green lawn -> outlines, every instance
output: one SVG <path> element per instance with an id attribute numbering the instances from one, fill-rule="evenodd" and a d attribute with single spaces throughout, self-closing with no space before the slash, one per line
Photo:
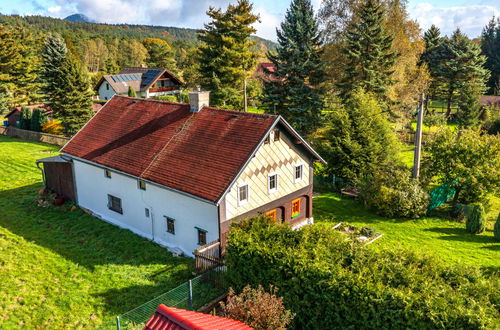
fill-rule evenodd
<path id="1" fill-rule="evenodd" d="M 327 193 L 313 199 L 315 222 L 329 222 L 335 224 L 341 221 L 347 222 L 358 227 L 369 226 L 385 235 L 371 245 L 377 248 L 385 247 L 389 248 L 401 246 L 423 251 L 434 255 L 451 264 L 474 265 L 486 268 L 500 270 L 500 242 L 495 241 L 491 228 L 481 235 L 468 234 L 465 230 L 465 224 L 436 217 L 429 217 L 413 220 L 403 220 L 383 218 L 368 211 L 356 200 L 341 197 L 337 194 Z M 499 212 L 498 208 L 489 214 L 490 220 Z M 498 199 L 495 199 L 495 207 L 498 207 Z"/>
<path id="2" fill-rule="evenodd" d="M 190 258 L 175 258 L 164 249 L 126 230 L 121 229 L 91 217 L 80 210 L 70 211 L 70 205 L 44 208 L 36 206 L 34 200 L 41 187 L 41 174 L 35 165 L 35 160 L 53 155 L 58 147 L 37 143 L 29 142 L 0 135 L 0 226 L 0 328 L 16 329 L 24 326 L 28 328 L 69 328 L 96 327 L 103 324 L 111 324 L 116 316 L 133 308 L 184 282 L 192 276 L 193 262 Z"/>

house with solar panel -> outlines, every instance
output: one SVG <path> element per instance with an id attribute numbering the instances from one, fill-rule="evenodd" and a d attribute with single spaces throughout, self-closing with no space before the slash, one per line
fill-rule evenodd
<path id="1" fill-rule="evenodd" d="M 182 84 L 181 80 L 176 77 L 166 69 L 156 68 L 128 67 L 121 70 L 118 74 L 110 75 L 104 75 L 99 81 L 95 87 L 97 93 L 100 100 L 110 100 L 115 94 L 122 95 L 128 95 L 129 88 L 133 88 L 136 93 L 137 97 L 146 98 L 163 95 L 172 95 L 180 92 Z"/>
<path id="2" fill-rule="evenodd" d="M 57 189 L 57 183 L 69 181 L 68 187 L 74 187 L 74 191 L 66 195 L 89 213 L 103 220 L 127 229 L 169 248 L 190 255 L 199 247 L 212 242 L 224 248 L 231 223 L 261 215 L 296 228 L 313 223 L 312 202 L 314 162 L 325 162 L 298 133 L 280 115 L 260 114 L 209 107 L 209 91 L 189 92 L 190 103 L 180 103 L 115 95 L 61 150 L 62 155 L 40 160 L 44 167 L 45 186 L 63 196 L 65 192 Z"/>

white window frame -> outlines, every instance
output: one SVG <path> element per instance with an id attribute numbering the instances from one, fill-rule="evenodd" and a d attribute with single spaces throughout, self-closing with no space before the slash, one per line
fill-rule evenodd
<path id="1" fill-rule="evenodd" d="M 305 169 L 304 163 L 299 163 L 295 165 L 294 170 L 293 176 L 294 180 L 294 183 L 298 183 L 303 181 L 304 175 L 304 167 Z M 300 167 L 301 167 L 301 174 L 300 178 L 297 178 L 296 176 L 297 168 Z"/>
<path id="2" fill-rule="evenodd" d="M 269 194 L 273 194 L 277 192 L 278 191 L 279 181 L 279 176 L 277 172 L 273 172 L 268 174 L 267 187 L 268 185 L 268 192 Z M 276 179 L 275 188 L 271 189 L 270 185 L 271 179 L 272 176 L 276 176 Z"/>
<path id="3" fill-rule="evenodd" d="M 238 206 L 243 206 L 249 203 L 249 194 L 250 190 L 249 189 L 249 184 L 246 182 L 242 182 L 244 183 L 240 183 L 237 187 L 237 194 Z M 246 195 L 247 195 L 245 200 L 241 200 L 240 197 L 240 188 L 245 187 L 246 185 Z"/>

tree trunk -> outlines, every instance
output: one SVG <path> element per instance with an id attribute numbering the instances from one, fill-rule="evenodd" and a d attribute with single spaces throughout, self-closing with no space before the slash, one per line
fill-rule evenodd
<path id="1" fill-rule="evenodd" d="M 451 103 L 453 92 L 454 91 L 450 91 L 448 95 L 447 102 L 447 107 L 446 118 L 449 118 L 451 114 Z"/>

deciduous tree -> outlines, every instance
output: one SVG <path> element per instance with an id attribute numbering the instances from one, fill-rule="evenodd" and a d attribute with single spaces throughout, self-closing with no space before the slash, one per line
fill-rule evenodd
<path id="1" fill-rule="evenodd" d="M 171 47 L 167 41 L 161 39 L 155 38 L 146 38 L 143 42 L 144 47 L 147 49 L 148 53 L 146 60 L 148 67 L 164 68 L 172 72 L 177 73 L 177 68 L 175 60 L 175 55 Z"/>

